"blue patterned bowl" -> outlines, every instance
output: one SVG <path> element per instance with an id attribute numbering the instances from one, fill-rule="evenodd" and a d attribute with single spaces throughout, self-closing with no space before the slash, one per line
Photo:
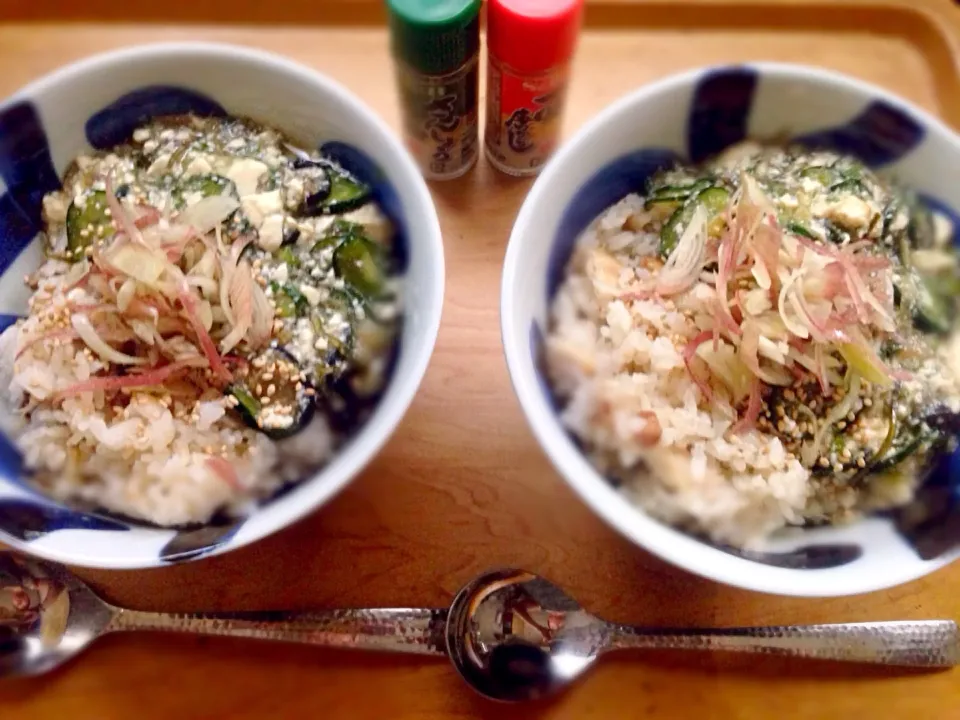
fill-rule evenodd
<path id="1" fill-rule="evenodd" d="M 59 186 L 61 176 L 75 156 L 92 148 L 107 148 L 128 138 L 135 127 L 154 116 L 188 112 L 244 115 L 282 130 L 303 145 L 318 146 L 373 187 L 375 197 L 397 226 L 405 268 L 405 320 L 391 380 L 375 411 L 363 427 L 321 471 L 260 504 L 247 518 L 178 529 L 156 528 L 98 512 L 63 507 L 36 493 L 24 480 L 19 454 L 10 441 L 0 435 L 0 540 L 32 554 L 65 563 L 102 568 L 144 568 L 224 552 L 254 541 L 287 526 L 326 502 L 364 467 L 393 432 L 416 392 L 432 352 L 440 321 L 444 280 L 443 252 L 438 221 L 428 190 L 412 160 L 384 123 L 348 91 L 316 72 L 273 55 L 226 45 L 179 43 L 138 47 L 98 56 L 64 68 L 28 86 L 0 104 L 0 326 L 5 327 L 25 311 L 27 294 L 22 277 L 43 259 L 39 244 L 33 240 L 40 227 L 42 195 Z"/>
<path id="2" fill-rule="evenodd" d="M 831 72 L 803 66 L 755 64 L 708 68 L 674 76 L 638 90 L 604 110 L 563 147 L 535 183 L 518 216 L 508 246 L 502 280 L 501 321 L 506 356 L 514 387 L 535 435 L 561 475 L 593 510 L 633 542 L 685 569 L 735 586 L 787 595 L 834 596 L 878 590 L 920 577 L 960 558 L 960 468 L 957 457 L 945 459 L 909 507 L 842 527 L 794 529 L 780 533 L 760 552 L 743 552 L 717 546 L 665 525 L 628 503 L 590 464 L 559 422 L 554 400 L 539 364 L 548 306 L 577 236 L 599 213 L 629 193 L 642 189 L 649 175 L 679 158 L 700 161 L 748 137 L 790 137 L 799 141 L 857 155 L 870 166 L 892 172 L 925 195 L 941 211 L 960 208 L 960 138 L 937 119 L 881 89 Z"/>

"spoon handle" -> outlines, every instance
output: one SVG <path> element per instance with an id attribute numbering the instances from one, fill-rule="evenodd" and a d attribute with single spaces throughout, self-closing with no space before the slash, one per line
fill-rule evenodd
<path id="1" fill-rule="evenodd" d="M 678 631 L 611 625 L 606 649 L 642 648 L 722 650 L 841 661 L 917 667 L 950 667 L 960 663 L 960 631 L 954 621 L 934 620 L 811 625 L 683 630 Z"/>
<path id="2" fill-rule="evenodd" d="M 163 631 L 284 641 L 332 647 L 401 652 L 423 655 L 445 655 L 444 632 L 447 610 L 399 609 L 362 609 L 319 612 L 283 612 L 263 611 L 224 613 L 165 614 L 119 609 L 105 631 Z"/>

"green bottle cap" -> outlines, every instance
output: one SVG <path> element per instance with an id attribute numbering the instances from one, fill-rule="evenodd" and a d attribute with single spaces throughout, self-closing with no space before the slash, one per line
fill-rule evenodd
<path id="1" fill-rule="evenodd" d="M 396 57 L 418 71 L 429 75 L 442 75 L 452 72 L 462 66 L 479 51 L 479 13 L 482 0 L 387 0 L 392 40 L 392 48 Z"/>

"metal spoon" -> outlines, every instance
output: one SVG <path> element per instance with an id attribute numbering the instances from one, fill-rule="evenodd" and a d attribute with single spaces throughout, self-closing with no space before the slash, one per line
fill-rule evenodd
<path id="1" fill-rule="evenodd" d="M 648 628 L 614 624 L 591 615 L 553 583 L 530 573 L 514 569 L 488 572 L 464 587 L 453 600 L 446 624 L 446 643 L 451 659 L 463 678 L 484 696 L 509 702 L 530 699 L 555 692 L 572 682 L 606 652 L 624 649 L 720 650 L 898 666 L 945 668 L 960 664 L 960 630 L 954 621 L 944 620 L 700 629 Z"/>
<path id="2" fill-rule="evenodd" d="M 586 670 L 603 652 L 625 648 L 658 648 L 728 650 L 929 668 L 954 666 L 960 661 L 960 632 L 953 621 L 927 621 L 701 630 L 644 629 L 612 624 L 591 616 L 561 590 L 542 578 L 517 570 L 494 571 L 481 576 L 460 590 L 449 609 L 360 609 L 309 613 L 269 612 L 162 614 L 123 609 L 105 603 L 65 568 L 0 551 L 0 677 L 42 674 L 72 657 L 99 636 L 115 631 L 160 630 L 288 641 L 328 646 L 449 656 L 462 677 L 481 694 L 497 700 L 527 700 L 561 689 Z"/>

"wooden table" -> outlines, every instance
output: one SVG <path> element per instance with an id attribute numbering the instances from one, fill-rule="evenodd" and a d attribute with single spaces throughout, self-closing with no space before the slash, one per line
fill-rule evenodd
<path id="1" fill-rule="evenodd" d="M 591 515 L 553 471 L 530 434 L 511 389 L 500 346 L 498 310 L 500 267 L 513 218 L 531 183 L 506 179 L 483 164 L 461 181 L 433 186 L 446 241 L 447 289 L 443 323 L 431 366 L 408 416 L 380 458 L 328 507 L 282 533 L 226 556 L 149 572 L 82 572 L 109 600 L 132 607 L 170 611 L 444 605 L 464 580 L 493 565 L 519 566 L 540 572 L 563 584 L 591 610 L 615 620 L 647 624 L 704 625 L 830 622 L 941 617 L 959 618 L 960 565 L 902 587 L 862 597 L 822 600 L 770 597 L 725 587 L 676 570 L 633 546 Z M 0 716 L 5 720 L 169 718 L 363 718 L 409 720 L 492 717 L 611 720 L 615 718 L 937 718 L 960 717 L 960 672 L 908 673 L 767 659 L 656 654 L 603 661 L 589 679 L 558 699 L 522 708 L 491 705 L 467 690 L 444 661 L 387 657 L 220 639 L 140 635 L 106 638 L 75 664 L 48 677 L 0 685 Z M 583 38 L 569 101 L 567 133 L 626 89 L 684 67 L 720 60 L 809 59 L 873 80 L 958 123 L 955 37 L 934 39 L 917 16 L 872 14 L 875 27 L 857 27 L 863 4 L 853 0 L 814 9 L 811 1 L 729 8 L 718 4 L 619 6 L 611 0 L 595 11 L 596 24 Z M 205 38 L 255 45 L 290 55 L 344 81 L 395 126 L 399 124 L 384 31 L 373 24 L 381 11 L 364 0 L 340 0 L 345 13 L 322 18 L 360 25 L 335 29 L 91 24 L 0 24 L 0 94 L 70 60 L 111 47 L 160 39 Z M 40 2 L 0 11 L 17 21 L 94 11 L 111 20 L 125 13 L 152 20 L 155 7 L 90 1 L 81 6 Z M 208 22 L 217 15 L 209 3 L 196 2 L 174 11 L 178 19 Z M 959 28 L 946 0 L 916 0 L 914 4 Z M 261 18 L 269 5 L 245 0 L 227 5 Z M 308 4 L 296 2 L 277 10 L 281 21 Z M 311 21 L 329 10 L 325 3 L 313 3 Z M 622 18 L 634 28 L 601 28 Z M 693 36 L 682 27 L 692 21 L 703 25 Z"/>

